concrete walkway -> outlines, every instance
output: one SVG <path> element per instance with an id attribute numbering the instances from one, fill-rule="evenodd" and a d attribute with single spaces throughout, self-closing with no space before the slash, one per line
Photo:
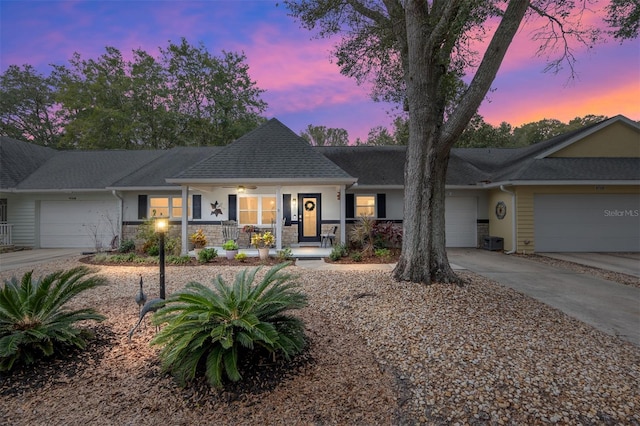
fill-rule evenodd
<path id="1" fill-rule="evenodd" d="M 519 257 L 505 255 L 501 253 L 472 249 L 456 249 L 448 251 L 450 261 L 480 275 L 491 279 L 501 284 L 537 299 L 609 334 L 614 335 L 640 346 L 640 288 L 624 285 L 533 261 Z"/>

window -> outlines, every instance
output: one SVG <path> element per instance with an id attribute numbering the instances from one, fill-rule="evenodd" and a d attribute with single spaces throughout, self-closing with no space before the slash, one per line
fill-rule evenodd
<path id="1" fill-rule="evenodd" d="M 375 217 L 376 197 L 373 195 L 355 195 L 355 216 L 358 217 L 364 216 L 371 217 Z"/>
<path id="2" fill-rule="evenodd" d="M 149 217 L 157 217 L 182 218 L 182 197 L 149 197 Z M 188 215 L 190 215 L 190 206 L 188 206 Z"/>
<path id="3" fill-rule="evenodd" d="M 239 224 L 244 225 L 270 225 L 275 221 L 276 215 L 276 197 L 269 195 L 257 196 L 240 196 L 238 201 L 239 205 Z"/>

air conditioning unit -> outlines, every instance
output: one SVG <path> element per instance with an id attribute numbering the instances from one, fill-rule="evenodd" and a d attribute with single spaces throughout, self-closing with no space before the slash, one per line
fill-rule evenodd
<path id="1" fill-rule="evenodd" d="M 504 239 L 500 237 L 490 236 L 488 237 L 484 237 L 483 242 L 483 249 L 493 251 L 499 251 L 504 249 Z"/>

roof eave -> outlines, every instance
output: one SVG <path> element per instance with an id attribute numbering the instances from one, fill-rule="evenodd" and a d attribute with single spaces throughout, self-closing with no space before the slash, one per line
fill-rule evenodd
<path id="1" fill-rule="evenodd" d="M 221 185 L 241 185 L 252 184 L 261 186 L 274 185 L 285 185 L 289 186 L 294 185 L 351 185 L 357 182 L 357 178 L 350 177 L 348 178 L 272 178 L 268 179 L 260 178 L 238 179 L 239 178 L 227 179 L 219 179 L 201 178 L 197 179 L 191 178 L 171 178 L 165 179 L 169 183 L 174 183 L 180 185 L 198 184 Z"/>
<path id="2" fill-rule="evenodd" d="M 614 185 L 629 186 L 640 185 L 640 180 L 552 180 L 513 180 L 509 181 L 503 181 L 486 183 L 482 184 L 481 188 L 496 188 L 502 186 L 560 186 L 572 185 L 576 186 L 599 185 Z"/>

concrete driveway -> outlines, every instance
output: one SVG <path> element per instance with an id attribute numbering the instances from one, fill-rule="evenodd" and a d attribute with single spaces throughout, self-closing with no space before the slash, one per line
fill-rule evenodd
<path id="1" fill-rule="evenodd" d="M 640 346 L 640 288 L 620 284 L 604 280 L 582 273 L 578 273 L 515 256 L 509 256 L 501 253 L 475 249 L 452 249 L 447 251 L 450 262 L 520 292 L 535 298 L 609 334 L 614 335 Z"/>
<path id="2" fill-rule="evenodd" d="M 72 249 L 43 249 L 25 250 L 0 254 L 0 272 L 10 271 L 11 270 L 24 267 L 34 266 L 38 264 L 52 261 L 58 259 L 81 255 L 84 250 L 74 248 Z"/>

